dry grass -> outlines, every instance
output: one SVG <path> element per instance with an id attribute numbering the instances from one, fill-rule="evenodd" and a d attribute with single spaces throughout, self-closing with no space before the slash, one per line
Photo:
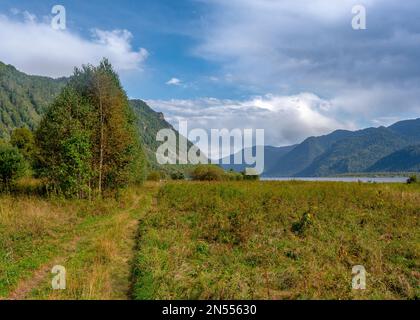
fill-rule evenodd
<path id="1" fill-rule="evenodd" d="M 137 277 L 136 294 L 138 299 L 410 299 L 419 298 L 420 238 L 419 218 L 420 208 L 420 190 L 418 186 L 332 183 L 282 182 L 239 182 L 235 183 L 174 183 L 163 187 L 159 193 L 156 210 L 150 212 L 142 223 L 142 235 L 137 263 Z M 367 281 L 368 289 L 362 292 L 351 290 L 352 267 L 359 264 L 364 265 L 368 273 Z"/>

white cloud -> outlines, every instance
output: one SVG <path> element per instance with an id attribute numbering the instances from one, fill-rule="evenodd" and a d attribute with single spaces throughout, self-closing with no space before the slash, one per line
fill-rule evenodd
<path id="1" fill-rule="evenodd" d="M 180 79 L 176 78 L 171 78 L 170 80 L 165 83 L 168 85 L 180 86 L 182 82 Z"/>
<path id="2" fill-rule="evenodd" d="M 269 95 L 243 100 L 223 100 L 212 98 L 205 98 L 193 100 L 147 100 L 153 109 L 166 113 L 165 116 L 176 128 L 179 120 L 187 120 L 189 129 L 201 128 L 207 130 L 224 128 L 231 130 L 236 128 L 243 129 L 265 129 L 266 144 L 276 146 L 293 144 L 300 142 L 309 136 L 326 134 L 336 129 L 353 129 L 354 125 L 350 122 L 341 122 L 334 117 L 334 109 L 330 102 L 322 99 L 312 93 L 303 93 L 292 96 L 283 96 Z"/>
<path id="3" fill-rule="evenodd" d="M 355 31 L 351 26 L 353 5 L 360 4 L 360 0 L 343 0 L 339 1 L 323 0 L 284 0 L 280 1 L 264 0 L 202 0 L 209 4 L 209 15 L 204 16 L 201 27 L 192 31 L 198 44 L 193 53 L 202 58 L 218 63 L 220 67 L 220 79 L 230 85 L 234 85 L 252 94 L 261 94 L 273 92 L 279 95 L 291 95 L 301 92 L 312 92 L 334 102 L 334 111 L 342 112 L 338 118 L 351 119 L 362 126 L 373 120 L 388 117 L 417 117 L 420 111 L 420 89 L 418 85 L 420 78 L 420 64 L 417 59 L 420 48 L 420 23 L 417 0 L 400 1 L 394 0 L 366 0 L 362 2 L 367 8 L 367 30 Z"/>
<path id="4" fill-rule="evenodd" d="M 0 61 L 13 65 L 25 73 L 56 77 L 67 76 L 73 72 L 74 67 L 89 63 L 97 64 L 103 57 L 107 57 L 118 71 L 135 70 L 140 70 L 143 62 L 148 58 L 148 52 L 143 47 L 136 51 L 131 47 L 132 35 L 128 30 L 116 30 L 108 31 L 97 29 L 92 30 L 92 35 L 90 39 L 86 39 L 68 30 L 63 31 L 55 30 L 46 22 L 38 22 L 35 16 L 25 11 L 23 21 L 0 15 Z"/>

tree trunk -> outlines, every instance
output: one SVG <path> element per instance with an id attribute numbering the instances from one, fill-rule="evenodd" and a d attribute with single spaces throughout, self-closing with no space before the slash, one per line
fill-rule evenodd
<path id="1" fill-rule="evenodd" d="M 100 197 L 102 194 L 102 186 L 103 172 L 102 174 L 103 168 L 104 144 L 104 112 L 103 108 L 102 97 L 99 81 L 97 83 L 97 88 L 99 97 L 100 117 L 100 147 L 99 168 L 99 173 L 98 190 Z"/>

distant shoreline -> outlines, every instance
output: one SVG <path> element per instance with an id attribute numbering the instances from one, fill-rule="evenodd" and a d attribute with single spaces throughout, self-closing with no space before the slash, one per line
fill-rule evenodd
<path id="1" fill-rule="evenodd" d="M 297 181 L 320 182 L 344 182 L 355 183 L 359 182 L 366 183 L 407 183 L 407 177 L 401 177 L 403 176 L 395 177 L 352 177 L 346 176 L 348 177 L 262 177 L 260 181 Z"/>

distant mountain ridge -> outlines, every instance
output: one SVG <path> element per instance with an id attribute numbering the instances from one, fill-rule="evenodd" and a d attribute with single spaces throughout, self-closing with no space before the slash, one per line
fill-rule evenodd
<path id="1" fill-rule="evenodd" d="M 420 117 L 419 119 L 400 121 L 388 127 L 371 128 L 355 131 L 339 130 L 325 136 L 309 138 L 278 159 L 273 165 L 266 161 L 265 176 L 280 177 L 290 176 L 295 177 L 308 177 L 327 176 L 341 174 L 369 172 L 384 172 L 387 167 L 391 172 L 417 170 L 417 166 L 408 164 L 419 162 L 418 154 L 411 152 L 411 159 L 409 163 L 404 161 L 403 156 L 409 151 L 404 152 L 405 148 L 420 144 Z M 398 157 L 399 162 L 394 165 L 389 162 Z M 394 157 L 389 157 L 394 153 Z"/>
<path id="2" fill-rule="evenodd" d="M 265 146 L 265 168 L 263 176 L 268 177 L 318 177 L 353 173 L 392 172 L 420 172 L 420 119 L 400 121 L 388 127 L 369 128 L 357 131 L 337 130 L 327 135 L 316 137 L 309 137 L 301 143 L 293 146 L 277 147 Z M 245 164 L 241 165 L 224 164 L 221 159 L 220 164 L 226 170 L 244 171 L 246 167 L 254 167 Z M 235 154 L 223 160 L 229 160 L 232 164 Z M 252 151 L 255 155 L 255 146 Z"/>

